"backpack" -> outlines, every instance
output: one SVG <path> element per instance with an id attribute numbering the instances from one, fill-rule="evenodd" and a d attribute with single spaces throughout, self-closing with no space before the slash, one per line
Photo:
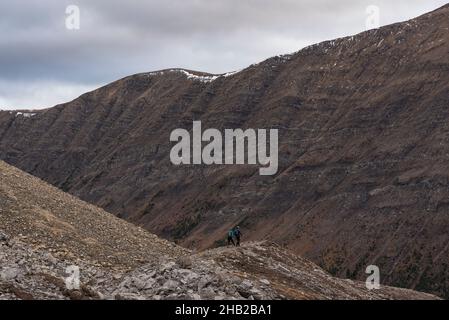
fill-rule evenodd
<path id="1" fill-rule="evenodd" d="M 228 236 L 229 237 L 233 237 L 234 233 L 235 232 L 231 229 L 230 231 L 229 229 Z"/>
<path id="2" fill-rule="evenodd" d="M 241 233 L 240 234 L 240 230 L 236 229 L 234 231 L 234 236 L 239 237 Z"/>

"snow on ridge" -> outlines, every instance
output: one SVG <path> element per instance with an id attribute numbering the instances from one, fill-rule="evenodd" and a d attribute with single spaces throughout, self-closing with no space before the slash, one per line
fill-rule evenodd
<path id="1" fill-rule="evenodd" d="M 211 82 L 217 79 L 221 75 L 209 75 L 201 76 L 193 74 L 183 69 L 181 69 L 177 71 L 180 72 L 186 75 L 188 79 L 198 80 L 202 82 Z"/>
<path id="2" fill-rule="evenodd" d="M 221 76 L 226 78 L 234 75 L 240 72 L 242 70 L 238 70 L 230 72 L 220 75 Z"/>
<path id="3" fill-rule="evenodd" d="M 277 58 L 281 60 L 283 62 L 289 61 L 294 55 L 294 54 L 298 52 L 299 51 L 297 51 L 293 53 L 283 54 L 275 56 L 275 58 Z"/>
<path id="4" fill-rule="evenodd" d="M 248 68 L 256 66 L 268 60 L 273 59 L 277 59 L 277 62 L 284 63 L 289 61 L 298 51 L 297 52 L 277 55 L 260 62 L 252 64 L 247 68 L 233 71 L 221 74 L 209 74 L 201 75 L 195 74 L 187 70 L 183 69 L 170 69 L 146 73 L 145 75 L 150 76 L 164 75 L 165 73 L 176 72 L 185 75 L 188 79 L 193 80 L 200 81 L 205 83 L 209 83 L 223 77 L 224 78 L 230 77 L 239 73 L 244 70 L 248 69 Z"/>
<path id="5" fill-rule="evenodd" d="M 15 112 L 15 115 L 16 117 L 21 116 L 25 118 L 30 118 L 36 115 L 36 113 L 24 112 Z M 14 112 L 12 111 L 8 112 L 11 114 L 14 114 Z"/>
<path id="6" fill-rule="evenodd" d="M 170 70 L 159 71 L 147 73 L 148 76 L 164 75 L 165 73 L 174 72 L 180 73 L 186 76 L 188 78 L 186 79 L 194 80 L 206 83 L 209 83 L 221 77 L 229 77 L 241 71 L 240 70 L 226 73 L 213 75 L 214 74 L 208 75 L 200 75 L 194 74 L 184 69 L 168 69 Z"/>

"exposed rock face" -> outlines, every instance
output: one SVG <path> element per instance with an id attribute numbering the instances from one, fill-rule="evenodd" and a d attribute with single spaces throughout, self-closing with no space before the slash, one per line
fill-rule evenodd
<path id="1" fill-rule="evenodd" d="M 0 299 L 298 299 L 438 299 L 431 295 L 408 290 L 383 287 L 379 290 L 368 291 L 362 283 L 334 278 L 315 265 L 276 246 L 265 243 L 248 243 L 242 248 L 220 248 L 199 253 L 194 253 L 153 235 L 57 189 L 0 161 L 0 203 L 2 203 L 0 215 Z M 75 267 L 80 278 L 73 278 Z"/>
<path id="2" fill-rule="evenodd" d="M 245 238 L 274 240 L 307 257 L 336 275 L 364 279 L 367 264 L 379 265 L 385 283 L 437 293 L 449 298 L 448 242 L 449 216 L 449 145 L 448 140 L 449 94 L 449 6 L 407 22 L 312 46 L 291 55 L 275 57 L 231 75 L 215 76 L 178 70 L 134 75 L 84 95 L 74 101 L 45 110 L 28 117 L 8 112 L 0 112 L 0 158 L 67 191 L 153 232 L 192 248 L 206 248 L 219 243 L 231 225 L 240 224 L 245 231 Z M 190 128 L 193 120 L 201 120 L 205 128 L 279 128 L 280 168 L 275 177 L 260 177 L 257 166 L 173 166 L 169 159 L 169 133 L 176 128 Z"/>

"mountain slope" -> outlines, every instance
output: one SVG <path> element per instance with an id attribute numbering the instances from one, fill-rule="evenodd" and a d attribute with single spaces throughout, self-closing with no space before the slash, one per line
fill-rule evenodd
<path id="1" fill-rule="evenodd" d="M 274 245 L 258 243 L 250 243 L 241 248 L 224 248 L 194 254 L 113 216 L 100 209 L 85 203 L 51 186 L 0 161 L 0 299 L 102 299 L 106 298 L 131 299 L 150 299 L 177 298 L 198 299 L 231 298 L 244 299 L 248 298 L 265 299 L 269 298 L 330 299 L 436 299 L 436 296 L 395 288 L 383 287 L 379 290 L 369 291 L 361 283 L 333 278 L 315 265 Z M 79 268 L 81 279 L 80 290 L 68 289 L 65 284 L 66 268 L 74 265 Z M 261 261 L 271 261 L 270 265 L 259 266 Z"/>
<path id="2" fill-rule="evenodd" d="M 437 293 L 449 298 L 448 248 L 449 144 L 449 94 L 449 7 L 445 7 L 410 21 L 308 47 L 292 55 L 275 57 L 236 73 L 224 76 L 214 76 L 182 70 L 168 70 L 131 76 L 84 95 L 74 101 L 26 116 L 11 112 L 0 112 L 0 158 L 64 190 L 149 230 L 191 248 L 207 248 L 221 242 L 230 225 L 241 224 L 247 240 L 269 239 L 285 245 L 336 275 L 364 280 L 366 265 L 379 265 L 385 283 Z M 169 160 L 170 132 L 177 128 L 191 128 L 192 120 L 201 120 L 204 128 L 279 128 L 279 173 L 273 177 L 259 177 L 257 166 L 173 166 Z"/>

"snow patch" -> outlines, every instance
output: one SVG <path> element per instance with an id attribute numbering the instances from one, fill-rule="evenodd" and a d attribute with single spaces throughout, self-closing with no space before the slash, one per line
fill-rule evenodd
<path id="1" fill-rule="evenodd" d="M 221 77 L 229 77 L 241 71 L 235 71 L 217 75 L 200 75 L 194 74 L 186 70 L 182 69 L 170 69 L 163 71 L 159 71 L 147 73 L 148 76 L 152 76 L 163 75 L 166 73 L 177 72 L 175 73 L 180 73 L 186 76 L 187 78 L 188 79 L 205 83 L 209 83 Z"/>
<path id="2" fill-rule="evenodd" d="M 226 78 L 234 75 L 240 72 L 242 70 L 236 70 L 238 71 L 234 71 L 223 74 L 221 76 Z"/>
<path id="3" fill-rule="evenodd" d="M 30 118 L 36 115 L 36 113 L 20 112 L 16 112 L 16 116 L 15 114 L 16 117 L 21 116 L 23 116 L 25 118 Z M 13 113 L 11 112 L 10 112 L 11 114 Z"/>
<path id="4" fill-rule="evenodd" d="M 289 53 L 291 54 L 284 54 L 275 56 L 275 58 L 277 58 L 281 60 L 281 62 L 286 62 L 288 61 L 293 57 L 294 53 Z"/>
<path id="5" fill-rule="evenodd" d="M 215 80 L 221 76 L 219 75 L 212 75 L 202 76 L 193 74 L 185 70 L 181 69 L 182 70 L 177 70 L 187 76 L 188 79 L 197 80 L 203 82 L 211 82 Z"/>

